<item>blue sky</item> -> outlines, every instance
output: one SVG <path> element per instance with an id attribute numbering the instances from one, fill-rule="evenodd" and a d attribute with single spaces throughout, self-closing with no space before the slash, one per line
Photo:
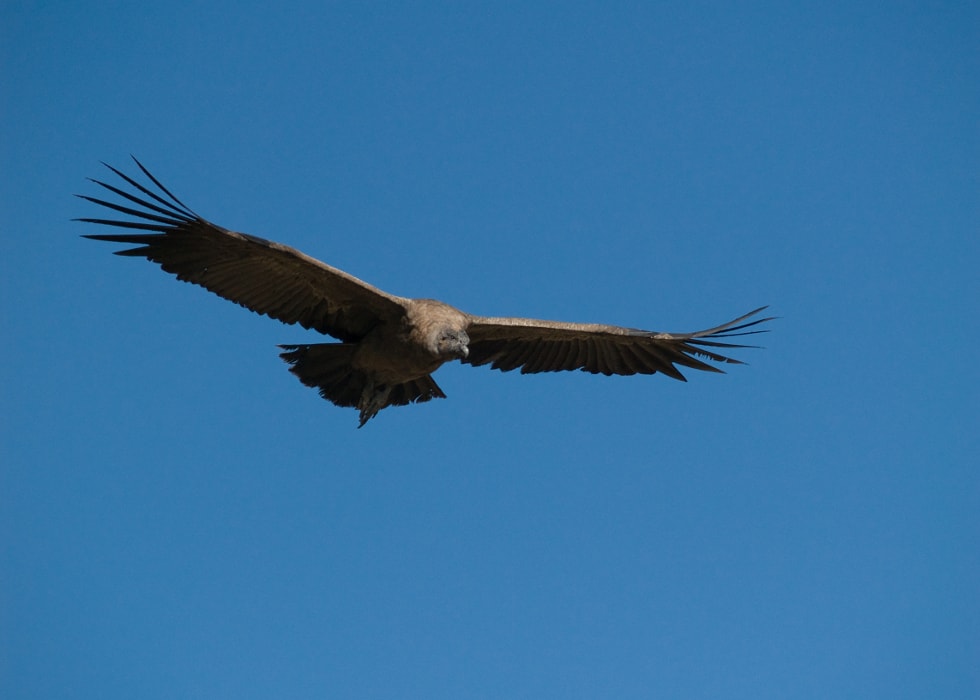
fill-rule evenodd
<path id="1" fill-rule="evenodd" d="M 980 121 L 979 10 L 966 3 L 294 3 L 4 4 L 0 7 L 3 357 L 0 438 L 0 693 L 6 698 L 336 697 L 521 698 L 975 698 L 980 692 L 980 526 L 978 306 Z M 319 336 L 257 316 L 78 235 L 95 231 L 69 219 L 96 213 L 72 193 L 96 194 L 86 177 L 105 177 L 100 159 L 130 171 L 135 154 L 180 198 L 215 223 L 287 243 L 399 295 L 441 298 L 471 313 L 604 322 L 670 331 L 698 330 L 767 303 L 781 318 L 727 375 L 608 378 L 575 373 L 523 376 L 453 364 L 436 374 L 449 399 L 385 411 L 365 427 L 300 384 L 277 357 L 276 343 L 318 342 Z"/>

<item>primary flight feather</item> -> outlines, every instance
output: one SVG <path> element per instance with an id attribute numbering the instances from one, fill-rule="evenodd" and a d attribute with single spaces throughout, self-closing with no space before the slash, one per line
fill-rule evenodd
<path id="1" fill-rule="evenodd" d="M 359 409 L 361 427 L 385 407 L 446 397 L 430 375 L 449 360 L 508 371 L 520 368 L 522 373 L 575 370 L 612 375 L 653 374 L 659 372 L 683 381 L 680 367 L 721 373 L 714 364 L 743 364 L 720 353 L 723 349 L 750 347 L 721 340 L 765 331 L 756 327 L 772 318 L 755 318 L 766 306 L 716 327 L 692 333 L 664 333 L 607 325 L 558 322 L 511 317 L 475 317 L 438 300 L 398 297 L 280 243 L 222 228 L 195 214 L 134 159 L 155 190 L 106 164 L 132 191 L 97 180 L 91 181 L 126 201 L 122 204 L 82 194 L 78 197 L 134 219 L 79 218 L 80 221 L 130 230 L 126 233 L 89 235 L 85 238 L 138 246 L 117 251 L 118 255 L 144 257 L 181 279 L 201 286 L 252 311 L 334 337 L 342 342 L 280 346 L 293 374 L 334 404 Z"/>

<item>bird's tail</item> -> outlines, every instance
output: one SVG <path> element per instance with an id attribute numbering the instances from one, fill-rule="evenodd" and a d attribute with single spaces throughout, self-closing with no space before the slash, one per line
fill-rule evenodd
<path id="1" fill-rule="evenodd" d="M 446 398 L 432 377 L 427 375 L 396 385 L 378 385 L 363 373 L 353 367 L 352 360 L 356 345 L 344 343 L 322 343 L 305 345 L 280 345 L 284 352 L 280 356 L 291 365 L 290 370 L 304 385 L 318 389 L 323 398 L 339 406 L 360 408 L 360 427 L 386 406 L 428 401 L 434 398 Z"/>

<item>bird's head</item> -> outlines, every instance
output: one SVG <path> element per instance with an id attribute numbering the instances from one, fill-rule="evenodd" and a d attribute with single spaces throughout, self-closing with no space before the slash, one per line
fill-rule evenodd
<path id="1" fill-rule="evenodd" d="M 464 330 L 450 327 L 445 327 L 438 332 L 435 341 L 435 354 L 447 360 L 454 359 L 465 359 L 469 353 L 468 345 L 470 341 L 468 334 Z"/>

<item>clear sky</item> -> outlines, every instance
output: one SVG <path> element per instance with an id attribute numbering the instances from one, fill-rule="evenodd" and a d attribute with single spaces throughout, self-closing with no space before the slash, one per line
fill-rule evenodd
<path id="1" fill-rule="evenodd" d="M 0 694 L 5 698 L 980 698 L 980 373 L 973 358 L 980 340 L 980 7 L 969 2 L 523 3 L 28 3 L 0 3 L 2 394 L 0 398 Z M 216 223 L 290 244 L 396 294 L 439 298 L 473 313 L 602 322 L 669 331 L 696 331 L 767 303 L 780 318 L 729 374 L 612 378 L 576 373 L 523 376 L 452 364 L 436 374 L 449 399 L 385 411 L 360 431 L 355 410 L 332 407 L 288 373 L 275 344 L 318 342 L 322 337 L 257 316 L 79 235 L 97 230 L 69 219 L 99 214 L 72 193 L 96 194 L 86 177 L 107 177 L 100 159 L 132 172 L 134 153 L 184 202 Z"/>

